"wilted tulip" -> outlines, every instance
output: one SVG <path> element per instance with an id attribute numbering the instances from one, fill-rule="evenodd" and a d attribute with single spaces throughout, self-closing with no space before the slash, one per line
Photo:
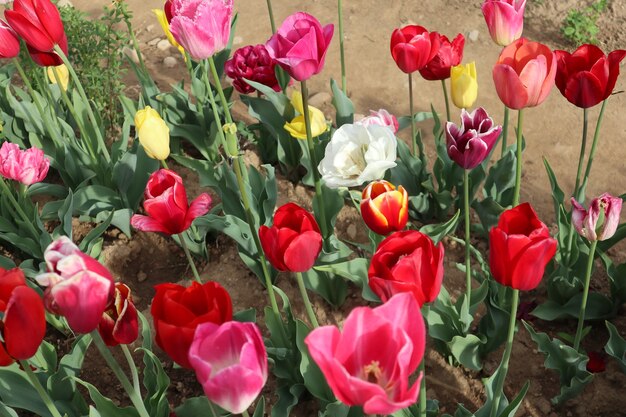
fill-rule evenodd
<path id="1" fill-rule="evenodd" d="M 238 92 L 242 94 L 247 94 L 252 93 L 257 90 L 244 80 L 253 81 L 264 85 L 276 91 L 280 91 L 281 88 L 276 77 L 275 69 L 276 63 L 270 56 L 265 46 L 263 44 L 254 46 L 250 45 L 236 50 L 230 59 L 226 62 L 224 67 L 226 75 L 233 80 L 233 85 Z"/>
<path id="2" fill-rule="evenodd" d="M 468 64 L 463 64 L 452 67 L 450 71 L 451 85 L 451 95 L 453 103 L 459 108 L 464 109 L 471 108 L 477 99 L 478 91 L 477 75 L 476 72 L 475 61 Z"/>
<path id="3" fill-rule="evenodd" d="M 158 160 L 166 160 L 170 153 L 170 132 L 169 128 L 158 112 L 149 106 L 146 106 L 145 108 L 136 112 L 134 119 L 135 126 L 139 140 L 147 155 L 151 158 Z"/>
<path id="4" fill-rule="evenodd" d="M 360 205 L 362 218 L 366 224 L 371 230 L 380 235 L 386 235 L 392 232 L 404 229 L 408 220 L 408 195 L 405 189 L 401 186 L 396 187 L 392 184 L 383 180 L 371 182 L 363 191 Z"/>
<path id="5" fill-rule="evenodd" d="M 483 107 L 479 107 L 469 114 L 464 108 L 461 112 L 461 125 L 458 126 L 451 122 L 447 122 L 445 127 L 446 135 L 446 144 L 449 157 L 460 166 L 465 169 L 472 169 L 484 161 L 490 153 L 498 138 L 502 130 L 502 126 L 496 126 Z"/>
<path id="6" fill-rule="evenodd" d="M 604 193 L 599 197 L 593 199 L 588 211 L 573 198 L 571 200 L 572 206 L 572 222 L 577 232 L 583 237 L 590 241 L 601 241 L 609 239 L 614 235 L 619 224 L 621 211 L 623 202 L 621 198 L 612 196 L 608 193 Z"/>
<path id="7" fill-rule="evenodd" d="M 29 185 L 43 181 L 48 172 L 50 164 L 50 160 L 45 156 L 43 151 L 35 147 L 22 151 L 16 143 L 4 142 L 0 148 L 0 175 L 6 178 L 17 181 L 25 185 Z"/>
<path id="8" fill-rule="evenodd" d="M 465 41 L 465 37 L 461 34 L 459 34 L 451 41 L 444 35 L 436 34 L 439 36 L 440 46 L 438 52 L 426 66 L 420 70 L 420 74 L 424 79 L 433 81 L 436 80 L 444 80 L 450 77 L 450 72 L 451 68 L 460 64 L 462 60 Z"/>
<path id="9" fill-rule="evenodd" d="M 291 122 L 285 123 L 284 128 L 290 135 L 298 139 L 307 139 L 306 127 L 305 123 L 303 102 L 302 95 L 299 91 L 293 91 L 291 99 L 291 103 L 294 108 L 299 114 Z M 308 107 L 309 113 L 309 117 L 311 124 L 311 132 L 312 138 L 319 136 L 326 132 L 328 128 L 324 115 L 321 110 L 309 105 Z"/>
<path id="10" fill-rule="evenodd" d="M 136 308 L 133 302 L 130 288 L 126 285 L 117 281 L 114 285 L 115 290 L 114 297 L 104 313 L 98 326 L 98 330 L 106 345 L 111 346 L 116 346 L 120 344 L 129 344 L 135 341 L 138 336 L 138 316 Z"/>
<path id="11" fill-rule="evenodd" d="M 370 115 L 363 118 L 355 122 L 355 124 L 359 124 L 367 127 L 372 125 L 383 126 L 387 127 L 395 134 L 399 129 L 399 124 L 397 118 L 384 109 L 381 109 L 377 111 L 370 110 Z"/>
<path id="12" fill-rule="evenodd" d="M 491 36 L 494 42 L 502 46 L 507 46 L 521 37 L 523 31 L 524 21 L 524 13 L 526 4 L 526 0 L 485 0 L 481 8 L 484 16 Z"/>
<path id="13" fill-rule="evenodd" d="M 440 46 L 439 34 L 435 32 L 429 33 L 424 27 L 415 25 L 409 25 L 402 28 L 396 29 L 392 33 L 390 46 L 392 57 L 401 71 L 410 74 L 423 68 L 436 56 Z"/>

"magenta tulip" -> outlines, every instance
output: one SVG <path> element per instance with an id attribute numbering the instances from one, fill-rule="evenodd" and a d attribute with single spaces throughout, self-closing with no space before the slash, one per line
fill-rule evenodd
<path id="1" fill-rule="evenodd" d="M 73 331 L 81 334 L 88 333 L 97 328 L 102 316 L 114 295 L 114 289 L 113 278 L 108 270 L 95 259 L 81 252 L 77 246 L 66 236 L 62 236 L 51 243 L 44 252 L 44 256 L 49 272 L 39 275 L 36 279 L 39 284 L 46 287 L 44 299 L 47 308 L 50 312 L 64 316 Z"/>
<path id="2" fill-rule="evenodd" d="M 305 338 L 305 342 L 313 359 L 320 368 L 335 396 L 343 403 L 350 406 L 363 406 L 364 413 L 387 415 L 414 404 L 417 400 L 422 375 L 417 376 L 412 386 L 409 379 L 422 360 L 425 348 L 425 325 L 417 303 L 411 294 L 403 293 L 394 296 L 381 306 L 375 308 L 357 307 L 347 316 L 342 333 L 336 326 L 325 326 L 315 329 Z"/>
<path id="3" fill-rule="evenodd" d="M 446 144 L 449 157 L 460 166 L 465 169 L 472 169 L 484 161 L 490 153 L 498 138 L 502 130 L 502 126 L 497 126 L 489 116 L 484 108 L 480 107 L 469 114 L 464 108 L 461 113 L 461 125 L 458 126 L 451 122 L 447 122 L 445 127 L 446 135 Z"/>
<path id="4" fill-rule="evenodd" d="M 303 12 L 298 12 L 287 17 L 275 34 L 266 42 L 266 47 L 270 56 L 293 78 L 298 81 L 305 81 L 322 71 L 326 53 L 332 38 L 335 27 L 331 24 L 322 27 L 319 21 L 311 15 Z"/>
<path id="5" fill-rule="evenodd" d="M 268 374 L 267 356 L 262 336 L 256 324 L 231 321 L 220 325 L 210 322 L 199 325 L 196 330 L 193 341 L 189 350 L 189 360 L 204 391 L 207 398 L 232 414 L 240 414 L 248 408 L 260 393 L 267 380 Z"/>
<path id="6" fill-rule="evenodd" d="M 250 45 L 237 49 L 233 54 L 232 58 L 226 61 L 224 68 L 226 75 L 233 80 L 233 85 L 238 92 L 242 94 L 251 94 L 257 90 L 245 81 L 248 80 L 256 82 L 271 88 L 276 91 L 280 91 L 281 88 L 276 77 L 275 71 L 276 63 L 269 55 L 265 45 Z"/>
<path id="7" fill-rule="evenodd" d="M 524 21 L 524 13 L 526 4 L 526 0 L 485 0 L 481 8 L 484 16 L 491 36 L 494 42 L 501 46 L 506 46 L 512 43 L 521 37 L 523 31 Z"/>
<path id="8" fill-rule="evenodd" d="M 590 241 L 602 241 L 611 238 L 615 233 L 619 224 L 621 211 L 623 202 L 621 198 L 614 197 L 607 193 L 605 193 L 598 197 L 592 200 L 588 211 L 573 198 L 571 200 L 572 206 L 572 221 L 575 228 L 580 235 Z"/>
<path id="9" fill-rule="evenodd" d="M 32 148 L 22 151 L 16 143 L 4 142 L 0 148 L 0 175 L 6 178 L 17 181 L 23 184 L 28 185 L 42 181 L 46 176 L 49 170 L 50 160 L 45 156 L 43 151 L 37 148 Z"/>

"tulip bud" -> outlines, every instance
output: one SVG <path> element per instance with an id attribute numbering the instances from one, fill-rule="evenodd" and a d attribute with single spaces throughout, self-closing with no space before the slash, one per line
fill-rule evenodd
<path id="1" fill-rule="evenodd" d="M 361 214 L 366 224 L 371 230 L 380 235 L 386 235 L 394 231 L 400 231 L 406 226 L 408 219 L 408 195 L 405 189 L 401 185 L 397 188 L 392 184 L 383 180 L 371 182 L 363 191 L 361 205 Z"/>
<path id="2" fill-rule="evenodd" d="M 166 160 L 170 152 L 169 142 L 170 144 L 169 128 L 157 111 L 146 105 L 144 109 L 137 111 L 134 120 L 139 140 L 147 155 L 151 158 L 159 160 Z"/>
<path id="3" fill-rule="evenodd" d="M 577 232 L 582 236 L 590 241 L 602 241 L 611 238 L 615 233 L 619 223 L 622 206 L 622 198 L 614 197 L 607 193 L 605 193 L 598 197 L 592 200 L 588 211 L 573 198 L 571 199 L 572 207 L 572 221 Z"/>
<path id="4" fill-rule="evenodd" d="M 526 4 L 526 0 L 485 0 L 481 8 L 484 16 L 491 36 L 494 42 L 501 46 L 506 46 L 512 43 L 521 37 L 523 31 L 524 19 L 524 13 Z"/>
<path id="5" fill-rule="evenodd" d="M 307 139 L 306 128 L 304 114 L 304 109 L 302 95 L 299 91 L 293 91 L 291 99 L 291 103 L 294 108 L 299 114 L 291 122 L 284 124 L 284 129 L 292 136 L 298 139 Z M 317 137 L 324 133 L 328 130 L 328 126 L 326 123 L 325 117 L 321 110 L 309 105 L 308 107 L 311 125 L 311 133 L 312 137 Z"/>
<path id="6" fill-rule="evenodd" d="M 65 91 L 67 91 L 69 80 L 69 72 L 67 68 L 64 64 L 57 66 L 51 66 L 47 67 L 46 72 L 47 76 L 49 80 L 52 84 L 59 84 L 60 82 L 60 87 Z"/>
<path id="7" fill-rule="evenodd" d="M 453 103 L 459 108 L 471 108 L 477 99 L 478 91 L 477 75 L 476 72 L 475 62 L 470 62 L 472 63 L 459 65 L 451 68 L 451 94 Z"/>

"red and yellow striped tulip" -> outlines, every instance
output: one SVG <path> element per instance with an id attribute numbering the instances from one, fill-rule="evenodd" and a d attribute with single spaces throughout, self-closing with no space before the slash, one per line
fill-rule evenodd
<path id="1" fill-rule="evenodd" d="M 408 220 L 408 195 L 405 189 L 401 186 L 396 187 L 392 184 L 383 180 L 371 182 L 363 191 L 361 205 L 361 214 L 367 226 L 376 233 L 382 235 L 387 235 L 392 232 L 399 231 L 404 229 Z"/>

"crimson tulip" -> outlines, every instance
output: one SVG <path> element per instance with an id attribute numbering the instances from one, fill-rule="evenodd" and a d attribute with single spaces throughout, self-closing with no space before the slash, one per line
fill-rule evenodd
<path id="1" fill-rule="evenodd" d="M 443 267 L 444 249 L 441 242 L 436 245 L 426 234 L 413 230 L 395 232 L 381 242 L 372 257 L 368 273 L 370 289 L 384 302 L 396 294 L 406 292 L 410 293 L 420 306 L 435 300 L 440 292 L 444 271 Z"/>
<path id="2" fill-rule="evenodd" d="M 7 23 L 0 19 L 0 58 L 13 58 L 19 55 L 20 49 L 20 43 L 15 32 Z"/>
<path id="3" fill-rule="evenodd" d="M 607 193 L 605 193 L 600 196 L 592 200 L 588 211 L 573 198 L 571 199 L 572 207 L 572 222 L 577 232 L 583 237 L 590 241 L 601 241 L 609 239 L 614 235 L 619 225 L 623 200 L 618 197 L 614 197 Z"/>
<path id="4" fill-rule="evenodd" d="M 556 85 L 563 96 L 571 103 L 581 108 L 593 107 L 610 96 L 614 88 L 620 72 L 620 63 L 626 56 L 626 50 L 616 50 L 606 55 L 596 45 L 585 44 L 576 49 L 573 53 L 561 50 L 555 51 L 557 62 Z"/>
<path id="5" fill-rule="evenodd" d="M 450 72 L 451 68 L 460 64 L 462 60 L 465 41 L 465 37 L 459 33 L 451 42 L 445 35 L 441 35 L 436 32 L 432 32 L 439 37 L 440 46 L 437 53 L 424 68 L 419 70 L 422 77 L 427 80 L 444 80 L 450 77 Z"/>
<path id="6" fill-rule="evenodd" d="M 13 9 L 5 11 L 6 20 L 19 36 L 24 39 L 27 45 L 36 50 L 42 52 L 49 52 L 53 50 L 55 45 L 61 45 L 65 35 L 63 24 L 57 7 L 49 0 L 15 0 L 13 4 Z M 66 55 L 68 50 L 63 50 Z"/>
<path id="7" fill-rule="evenodd" d="M 405 189 L 401 186 L 396 187 L 392 184 L 384 180 L 380 180 L 372 182 L 363 190 L 361 204 L 360 203 L 361 214 L 365 223 L 371 230 L 380 235 L 386 235 L 394 231 L 399 231 L 404 229 L 408 220 L 408 195 Z"/>
<path id="8" fill-rule="evenodd" d="M 259 236 L 264 253 L 271 264 L 280 271 L 306 272 L 313 266 L 322 248 L 322 238 L 319 227 L 313 215 L 294 203 L 287 203 L 279 208 L 275 214 L 272 228 L 262 225 L 259 229 Z"/>
<path id="9" fill-rule="evenodd" d="M 115 290 L 115 294 L 113 299 L 102 316 L 98 326 L 98 330 L 106 345 L 111 346 L 116 346 L 120 344 L 129 344 L 135 341 L 138 336 L 138 316 L 136 308 L 133 302 L 130 288 L 126 285 L 117 281 L 114 286 Z"/>
<path id="10" fill-rule="evenodd" d="M 557 66 L 556 57 L 549 47 L 537 42 L 530 42 L 523 37 L 503 49 L 497 62 L 493 69 L 493 77 L 497 93 L 501 101 L 509 108 L 518 110 L 527 107 L 534 107 L 545 101 L 555 83 Z"/>
<path id="11" fill-rule="evenodd" d="M 162 284 L 155 286 L 156 293 L 152 301 L 151 312 L 154 322 L 156 344 L 175 362 L 183 367 L 191 369 L 192 367 L 188 357 L 189 350 L 193 340 L 196 329 L 200 324 L 209 322 L 219 324 L 232 320 L 232 302 L 229 294 L 221 285 L 215 282 L 208 281 L 202 285 L 193 281 L 189 287 L 171 283 Z"/>
<path id="12" fill-rule="evenodd" d="M 334 25 L 330 24 L 323 27 L 315 17 L 306 13 L 298 12 L 287 17 L 275 34 L 267 41 L 266 46 L 269 55 L 293 78 L 298 81 L 305 81 L 322 71 L 324 65 L 326 53 L 330 44 L 334 31 Z"/>
<path id="13" fill-rule="evenodd" d="M 44 338 L 46 329 L 45 312 L 43 302 L 38 293 L 27 285 L 23 272 L 18 268 L 7 270 L 0 268 L 0 311 L 1 315 L 0 328 L 0 366 L 8 366 L 16 360 L 23 360 L 31 358 L 36 353 Z"/>
<path id="14" fill-rule="evenodd" d="M 150 232 L 160 232 L 170 235 L 178 234 L 188 229 L 196 218 L 207 213 L 211 203 L 211 197 L 205 193 L 201 194 L 189 205 L 187 198 L 187 194 L 181 177 L 174 172 L 166 169 L 160 169 L 152 174 L 148 180 L 144 194 L 144 201 L 143 206 L 148 216 L 134 214 L 131 219 L 131 225 L 138 230 Z"/>
<path id="15" fill-rule="evenodd" d="M 281 89 L 276 77 L 275 70 L 276 62 L 270 57 L 265 45 L 250 45 L 238 49 L 234 52 L 232 57 L 226 62 L 224 67 L 226 75 L 233 80 L 233 85 L 238 92 L 242 94 L 249 94 L 257 90 L 245 81 L 246 80 L 257 82 L 278 91 L 282 90 Z"/>
<path id="16" fill-rule="evenodd" d="M 469 114 L 464 108 L 461 113 L 461 125 L 458 126 L 451 122 L 447 122 L 445 127 L 446 137 L 446 144 L 449 157 L 460 166 L 465 169 L 473 169 L 485 160 L 491 151 L 497 140 L 503 128 L 495 124 L 484 109 L 481 107 Z"/>
<path id="17" fill-rule="evenodd" d="M 392 32 L 390 47 L 392 56 L 400 70 L 408 74 L 423 69 L 436 55 L 440 47 L 440 35 L 435 32 L 429 33 L 424 27 L 415 25 L 409 25 L 402 28 L 396 29 Z"/>
<path id="18" fill-rule="evenodd" d="M 526 0 L 485 0 L 482 5 L 481 8 L 489 30 L 490 35 L 494 42 L 501 46 L 507 46 L 521 37 L 523 31 L 524 21 L 524 13 L 526 4 Z"/>
<path id="19" fill-rule="evenodd" d="M 38 65 L 42 67 L 58 66 L 64 63 L 61 58 L 55 51 L 43 52 L 36 49 L 27 44 L 27 49 L 32 60 Z M 59 44 L 60 47 L 64 52 L 67 56 L 68 43 L 65 33 Z"/>
<path id="20" fill-rule="evenodd" d="M 314 329 L 304 340 L 313 359 L 320 368 L 333 393 L 343 403 L 350 406 L 363 406 L 363 411 L 367 414 L 375 414 L 388 415 L 414 404 L 417 400 L 422 374 L 415 379 L 409 379 L 422 360 L 424 355 L 426 334 L 424 322 L 418 304 L 410 294 L 397 294 L 381 306 L 375 308 L 359 307 L 353 309 L 344 322 L 343 331 L 334 326 L 325 326 Z"/>
<path id="21" fill-rule="evenodd" d="M 85 254 L 66 236 L 61 236 L 51 243 L 44 252 L 44 256 L 49 272 L 38 275 L 35 280 L 41 285 L 47 287 L 44 294 L 44 300 L 47 308 L 50 312 L 64 316 L 73 332 L 83 334 L 88 333 L 97 328 L 102 316 L 114 295 L 114 280 L 109 271 L 95 259 Z"/>
<path id="22" fill-rule="evenodd" d="M 546 266 L 555 255 L 557 248 L 557 241 L 551 237 L 547 226 L 538 218 L 536 213 L 529 203 L 523 203 L 502 213 L 497 226 L 491 229 L 489 235 L 490 248 L 489 261 L 491 272 L 495 280 L 501 284 L 519 290 L 528 291 L 537 287 L 543 276 Z"/>

